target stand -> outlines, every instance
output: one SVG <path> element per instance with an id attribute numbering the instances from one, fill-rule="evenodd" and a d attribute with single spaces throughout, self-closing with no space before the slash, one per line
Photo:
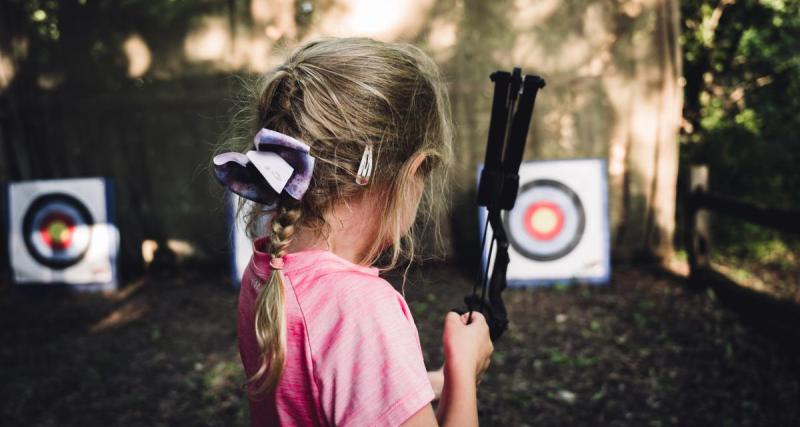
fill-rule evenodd
<path id="1" fill-rule="evenodd" d="M 524 162 L 520 168 L 520 189 L 513 209 L 504 213 L 504 221 L 510 242 L 507 278 L 509 286 L 526 286 L 563 283 L 607 283 L 610 276 L 610 254 L 606 163 L 601 159 L 576 159 L 570 160 Z M 486 210 L 482 207 L 479 212 L 480 224 L 485 224 Z M 491 238 L 491 227 L 487 232 Z"/>
<path id="2" fill-rule="evenodd" d="M 117 287 L 116 259 L 118 250 L 118 233 L 114 220 L 112 187 L 106 179 L 100 178 L 73 179 L 19 182 L 11 183 L 6 186 L 6 235 L 13 282 L 16 286 L 33 287 L 43 285 L 62 285 L 81 291 L 111 290 Z"/>

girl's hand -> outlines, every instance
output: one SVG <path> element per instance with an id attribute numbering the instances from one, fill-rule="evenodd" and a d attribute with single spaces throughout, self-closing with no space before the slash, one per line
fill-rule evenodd
<path id="1" fill-rule="evenodd" d="M 443 343 L 445 366 L 445 376 L 454 375 L 461 377 L 469 376 L 477 383 L 490 364 L 490 359 L 494 348 L 490 338 L 488 325 L 483 315 L 475 310 L 472 314 L 472 322 L 467 325 L 468 313 L 461 315 L 451 311 L 446 315 L 444 324 Z"/>

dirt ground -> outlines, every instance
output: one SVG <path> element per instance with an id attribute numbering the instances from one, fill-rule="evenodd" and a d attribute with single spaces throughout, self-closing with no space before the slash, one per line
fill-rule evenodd
<path id="1" fill-rule="evenodd" d="M 483 426 L 783 426 L 800 425 L 800 381 L 797 354 L 790 352 L 788 344 L 744 324 L 736 314 L 720 306 L 712 292 L 687 291 L 680 278 L 641 269 L 618 267 L 609 286 L 581 286 L 510 290 L 505 293 L 512 326 L 497 344 L 492 366 L 481 386 L 479 400 Z M 246 426 L 248 417 L 235 341 L 235 295 L 223 273 L 185 270 L 158 274 L 126 284 L 120 291 L 107 295 L 26 292 L 0 285 L 0 413 L 2 426 Z M 461 306 L 461 298 L 471 290 L 471 276 L 454 267 L 440 265 L 410 272 L 406 293 L 418 325 L 429 369 L 441 365 L 440 322 L 446 309 Z"/>

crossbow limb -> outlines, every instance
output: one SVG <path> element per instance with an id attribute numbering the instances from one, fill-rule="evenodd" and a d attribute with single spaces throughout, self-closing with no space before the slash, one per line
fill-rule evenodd
<path id="1" fill-rule="evenodd" d="M 539 90 L 545 86 L 545 80 L 532 74 L 522 77 L 520 68 L 514 68 L 513 72 L 497 71 L 490 76 L 495 85 L 485 160 L 478 187 L 477 204 L 486 208 L 486 220 L 483 226 L 481 253 L 486 258 L 482 264 L 480 279 L 474 284 L 472 293 L 465 298 L 470 322 L 473 310 L 483 313 L 489 326 L 491 339 L 496 340 L 504 333 L 508 325 L 507 311 L 501 295 L 507 285 L 506 277 L 509 261 L 508 248 L 509 244 L 501 213 L 514 207 L 519 188 L 519 171 L 536 96 Z M 492 235 L 488 238 L 488 226 L 491 226 Z M 481 288 L 480 297 L 478 293 L 478 282 Z M 492 263 L 492 252 L 496 255 Z"/>

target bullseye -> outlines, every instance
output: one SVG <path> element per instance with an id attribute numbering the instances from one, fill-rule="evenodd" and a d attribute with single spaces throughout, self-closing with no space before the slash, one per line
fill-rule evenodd
<path id="1" fill-rule="evenodd" d="M 541 201 L 531 205 L 526 211 L 525 218 L 526 231 L 533 237 L 540 240 L 550 240 L 561 232 L 564 224 L 564 215 L 560 208 L 554 203 L 547 201 Z"/>
<path id="2" fill-rule="evenodd" d="M 540 261 L 552 261 L 563 257 L 570 253 L 581 241 L 585 225 L 585 215 L 581 201 L 573 190 L 560 182 L 546 179 L 530 181 L 520 189 L 515 208 L 506 213 L 506 224 L 508 228 L 510 241 L 516 251 L 533 260 Z"/>
<path id="3" fill-rule="evenodd" d="M 70 246 L 75 229 L 75 223 L 67 216 L 58 212 L 50 215 L 44 219 L 39 230 L 42 240 L 54 250 L 63 250 Z"/>
<path id="4" fill-rule="evenodd" d="M 87 207 L 81 202 L 72 196 L 61 193 L 51 193 L 39 197 L 32 202 L 25 214 L 23 221 L 23 236 L 25 245 L 33 258 L 43 265 L 56 269 L 63 269 L 76 264 L 83 259 L 91 243 L 94 221 Z"/>

